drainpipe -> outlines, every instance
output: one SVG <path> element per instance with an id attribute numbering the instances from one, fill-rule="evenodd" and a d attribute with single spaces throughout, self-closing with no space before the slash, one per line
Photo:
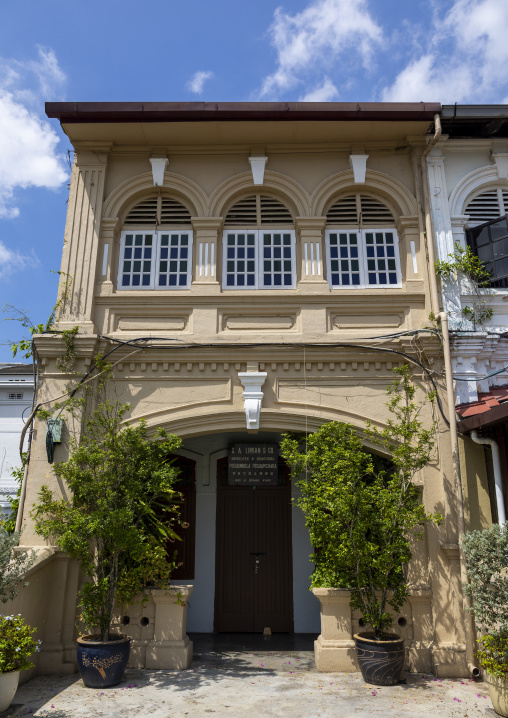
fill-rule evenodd
<path id="1" fill-rule="evenodd" d="M 492 439 L 483 437 L 479 437 L 477 431 L 473 430 L 470 434 L 471 439 L 478 444 L 490 446 L 492 453 L 493 468 L 495 485 L 496 501 L 499 525 L 503 527 L 506 523 L 506 519 L 503 484 L 501 468 L 500 453 L 498 443 Z"/>
<path id="2" fill-rule="evenodd" d="M 468 579 L 464 554 L 460 542 L 460 538 L 465 532 L 465 523 L 464 508 L 455 407 L 455 398 L 452 372 L 448 318 L 446 312 L 441 312 L 435 267 L 434 238 L 430 204 L 428 179 L 426 158 L 441 137 L 442 131 L 440 117 L 438 113 L 434 117 L 435 133 L 422 155 L 421 160 L 422 182 L 425 216 L 426 245 L 429 268 L 430 294 L 432 311 L 441 325 L 442 332 L 448 412 L 450 424 L 450 439 L 454 476 L 454 480 L 457 499 L 457 514 L 459 538 L 460 575 L 462 584 L 468 583 Z M 475 663 L 474 646 L 475 627 L 469 599 L 462 593 L 465 626 L 466 658 L 469 674 L 475 678 L 479 677 L 480 671 Z"/>

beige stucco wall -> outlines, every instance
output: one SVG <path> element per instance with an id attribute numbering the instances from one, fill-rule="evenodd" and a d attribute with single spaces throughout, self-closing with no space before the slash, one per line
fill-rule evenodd
<path id="1" fill-rule="evenodd" d="M 461 436 L 459 442 L 460 457 L 466 527 L 467 530 L 482 530 L 492 527 L 492 516 L 485 459 L 485 451 L 483 446 L 475 443 L 469 437 Z"/>
<path id="2" fill-rule="evenodd" d="M 406 140 L 384 128 L 385 140 L 367 141 L 367 127 L 356 127 L 354 143 L 335 137 L 329 146 L 324 135 L 306 129 L 305 142 L 282 145 L 283 127 L 275 127 L 261 149 L 269 157 L 263 187 L 254 187 L 247 159 L 253 147 L 235 144 L 232 129 L 226 146 L 203 142 L 190 133 L 186 146 L 142 146 L 129 136 L 129 126 L 122 127 L 124 144 L 78 143 L 73 171 L 61 269 L 73 276 L 72 296 L 63 305 L 59 328 L 81 327 L 75 342 L 79 372 L 87 371 L 96 352 L 113 347 L 101 334 L 124 340 L 145 335 L 179 340 L 184 346 L 160 342 L 157 348 L 142 350 L 123 346 L 110 357 L 115 365 L 111 393 L 132 405 L 126 422 L 145 418 L 151 431 L 161 426 L 184 437 L 246 429 L 240 372 L 266 372 L 259 428 L 264 431 L 313 430 L 327 420 L 349 421 L 362 436 L 367 419 L 382 429 L 387 423 L 386 388 L 393 379 L 392 368 L 403 363 L 404 357 L 385 351 L 338 346 L 342 341 L 380 346 L 370 337 L 427 326 L 430 309 L 421 207 L 419 162 L 424 136 Z M 437 417 L 436 444 L 431 463 L 418 477 L 426 510 L 443 514 L 443 524 L 426 529 L 424 539 L 416 544 L 409 574 L 413 593 L 425 596 L 425 632 L 431 664 L 443 675 L 466 675 L 465 644 L 458 552 L 457 509 L 448 429 L 428 403 L 420 416 L 428 426 Z M 192 208 L 195 257 L 200 241 L 215 245 L 218 271 L 201 278 L 196 271 L 188 291 L 121 291 L 116 286 L 119 238 L 125 214 L 134 202 L 154 193 L 148 158 L 163 154 L 170 158 L 163 189 Z M 385 289 L 330 289 L 324 274 L 306 275 L 301 253 L 304 242 L 318 243 L 324 258 L 323 235 L 327 208 L 337 197 L 359 191 L 379 197 L 393 209 L 400 240 L 402 287 Z M 223 291 L 220 284 L 222 217 L 234 200 L 257 191 L 280 198 L 295 215 L 298 287 L 292 290 Z M 45 423 L 37 420 L 24 511 L 26 544 L 43 545 L 44 541 L 36 535 L 28 513 L 43 483 L 61 492 L 45 456 Z M 42 369 L 38 400 L 43 402 L 63 394 L 76 377 L 62 375 L 54 364 L 64 345 L 55 335 L 36 338 Z M 440 344 L 424 334 L 417 340 L 407 337 L 390 341 L 389 348 L 420 357 L 439 375 L 442 369 Z M 369 154 L 365 185 L 355 185 L 348 158 L 352 152 Z M 420 402 L 430 387 L 422 380 L 420 371 L 414 373 Z M 66 459 L 69 435 L 65 432 L 63 444 L 56 450 L 55 461 Z M 73 602 L 72 590 L 62 588 L 67 601 Z M 416 270 L 411 256 L 410 241 L 414 241 Z M 66 432 L 80 429 L 67 420 Z M 108 248 L 105 275 L 102 270 L 106 244 Z"/>

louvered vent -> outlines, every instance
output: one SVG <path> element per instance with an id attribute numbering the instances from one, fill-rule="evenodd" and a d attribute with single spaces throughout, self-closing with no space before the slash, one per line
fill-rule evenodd
<path id="1" fill-rule="evenodd" d="M 227 226 L 240 226 L 251 225 L 255 226 L 257 223 L 257 209 L 256 196 L 252 196 L 243 199 L 238 202 L 231 208 L 226 217 L 224 224 Z"/>
<path id="2" fill-rule="evenodd" d="M 365 223 L 394 222 L 393 216 L 391 212 L 385 204 L 378 200 L 368 196 L 361 196 L 361 204 L 362 222 Z"/>
<path id="3" fill-rule="evenodd" d="M 151 197 L 139 203 L 129 211 L 125 221 L 125 225 L 153 225 L 157 223 L 157 197 Z"/>
<path id="4" fill-rule="evenodd" d="M 125 225 L 135 225 L 150 226 L 162 224 L 163 225 L 190 225 L 191 216 L 189 210 L 179 202 L 169 197 L 159 197 L 155 196 L 143 200 L 130 210 L 124 222 Z"/>
<path id="5" fill-rule="evenodd" d="M 242 199 L 233 206 L 228 213 L 225 219 L 225 226 L 244 226 L 273 225 L 278 224 L 286 226 L 293 224 L 293 219 L 289 210 L 278 200 L 274 198 L 266 196 L 255 195 Z"/>
<path id="6" fill-rule="evenodd" d="M 334 224 L 358 224 L 356 202 L 356 196 L 352 195 L 341 199 L 330 208 L 327 214 L 327 223 Z"/>
<path id="7" fill-rule="evenodd" d="M 469 202 L 465 210 L 465 214 L 469 215 L 471 223 L 481 223 L 489 221 L 505 215 L 508 211 L 508 190 L 494 189 L 482 193 Z"/>
<path id="8" fill-rule="evenodd" d="M 161 225 L 180 225 L 182 224 L 189 225 L 191 221 L 190 211 L 179 202 L 173 199 L 166 197 L 162 197 L 161 216 Z"/>
<path id="9" fill-rule="evenodd" d="M 265 196 L 260 196 L 260 204 L 261 224 L 284 224 L 286 225 L 294 223 L 290 212 L 281 202 L 273 198 Z"/>
<path id="10" fill-rule="evenodd" d="M 350 195 L 340 199 L 327 211 L 327 224 L 352 225 L 366 224 L 367 223 L 371 224 L 394 223 L 394 218 L 388 207 L 381 201 L 372 197 L 364 195 Z"/>

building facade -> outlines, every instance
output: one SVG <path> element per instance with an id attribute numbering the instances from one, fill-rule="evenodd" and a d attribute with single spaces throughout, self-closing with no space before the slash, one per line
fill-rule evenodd
<path id="1" fill-rule="evenodd" d="M 145 419 L 151 431 L 162 427 L 184 438 L 179 460 L 187 482 L 190 525 L 184 564 L 176 580 L 194 586 L 188 617 L 188 631 L 243 631 L 319 632 L 319 603 L 309 591 L 311 546 L 301 513 L 289 503 L 297 494 L 276 451 L 282 432 L 311 432 L 328 420 L 349 421 L 363 438 L 367 420 L 382 429 L 387 424 L 386 388 L 393 380 L 392 369 L 409 361 L 422 402 L 433 375 L 443 397 L 442 345 L 428 329 L 432 305 L 426 244 L 423 159 L 440 105 L 311 103 L 225 104 L 48 103 L 47 115 L 60 121 L 75 150 L 61 269 L 72 277 L 72 288 L 62 305 L 57 329 L 80 328 L 74 343 L 80 371 L 90 370 L 95 353 L 112 350 L 115 395 L 132 406 L 126 423 Z M 443 524 L 427 528 L 410 567 L 411 597 L 397 618 L 399 631 L 407 638 L 409 665 L 415 670 L 433 670 L 440 675 L 467 675 L 468 661 L 458 547 L 460 494 L 445 420 L 427 403 L 421 416 L 425 422 L 436 421 L 436 444 L 432 460 L 418 479 L 426 509 L 443 514 Z M 51 570 L 56 578 L 47 600 L 57 607 L 46 629 L 39 670 L 71 670 L 77 572 L 67 559 L 35 534 L 28 513 L 44 483 L 58 491 L 46 456 L 45 423 L 37 420 L 23 508 L 24 543 L 40 547 L 40 585 Z M 41 366 L 39 402 L 58 397 L 72 378 L 55 366 L 64 344 L 56 335 L 41 335 L 35 339 Z M 129 624 L 141 655 L 151 630 L 149 607 L 145 623 L 137 608 Z M 66 459 L 65 434 L 54 461 Z M 351 630 L 358 630 L 361 615 L 351 615 Z M 491 515 L 476 518 L 487 525 Z"/>
<path id="2" fill-rule="evenodd" d="M 508 379 L 508 106 L 455 106 L 443 106 L 441 114 L 442 136 L 427 159 L 428 172 L 438 260 L 448 261 L 458 247 L 464 250 L 468 247 L 484 264 L 491 277 L 486 286 L 475 291 L 474 285 L 463 273 L 442 283 L 444 309 L 448 312 L 453 336 L 451 354 L 455 383 L 457 414 L 461 433 L 479 443 L 474 447 L 471 440 L 464 443 L 471 455 L 463 456 L 464 471 L 483 472 L 489 485 L 489 496 L 494 521 L 504 523 L 508 506 L 508 446 L 506 430 L 506 400 Z M 485 469 L 478 468 L 485 459 Z"/>
<path id="3" fill-rule="evenodd" d="M 10 505 L 9 498 L 15 497 L 20 485 L 13 479 L 12 472 L 21 466 L 20 450 L 19 450 L 21 434 L 25 420 L 30 416 L 34 388 L 33 369 L 32 364 L 9 363 L 0 363 L 0 508 L 3 515 L 7 516 L 10 512 Z M 26 451 L 26 440 L 23 445 Z"/>

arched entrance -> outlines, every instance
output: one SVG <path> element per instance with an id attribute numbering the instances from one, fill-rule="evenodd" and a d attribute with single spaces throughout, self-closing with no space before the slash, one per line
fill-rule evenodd
<path id="1" fill-rule="evenodd" d="M 278 445 L 252 441 L 231 447 L 228 455 L 217 460 L 216 563 L 214 628 L 216 632 L 261 632 L 268 628 L 273 632 L 293 632 L 292 538 L 291 489 L 288 470 L 282 458 L 277 456 Z M 235 449 L 241 456 L 235 457 Z"/>
<path id="2" fill-rule="evenodd" d="M 267 627 L 274 633 L 281 632 L 304 634 L 319 634 L 319 603 L 309 590 L 313 565 L 309 559 L 312 549 L 302 512 L 290 503 L 297 495 L 297 488 L 290 480 L 284 462 L 277 460 L 277 478 L 273 483 L 260 483 L 257 476 L 252 483 L 236 483 L 228 481 L 228 453 L 233 445 L 242 444 L 255 448 L 280 444 L 281 433 L 273 431 L 250 433 L 243 431 L 228 431 L 186 438 L 180 453 L 195 461 L 196 479 L 196 514 L 194 530 L 189 533 L 194 544 L 195 568 L 192 579 L 181 581 L 193 585 L 194 589 L 188 608 L 188 633 L 207 634 L 215 632 L 261 633 Z"/>

